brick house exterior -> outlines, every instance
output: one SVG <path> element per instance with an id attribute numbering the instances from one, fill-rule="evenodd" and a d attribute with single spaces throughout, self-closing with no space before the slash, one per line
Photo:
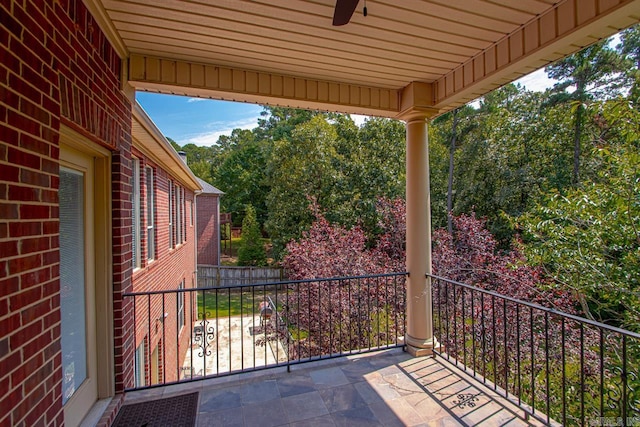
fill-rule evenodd
<path id="1" fill-rule="evenodd" d="M 135 104 L 133 110 L 133 147 L 134 183 L 138 182 L 140 206 L 138 213 L 134 213 L 134 221 L 138 218 L 139 228 L 133 232 L 134 245 L 134 267 L 132 275 L 132 287 L 134 292 L 164 291 L 196 287 L 196 263 L 195 202 L 196 196 L 201 190 L 197 179 L 139 105 Z M 189 310 L 184 309 L 193 305 L 189 294 L 181 294 L 180 299 L 174 294 L 152 296 L 148 301 L 146 297 L 136 297 L 135 311 L 136 325 L 136 338 L 135 347 L 143 357 L 137 357 L 136 379 L 139 387 L 159 382 L 178 381 L 190 337 L 190 329 L 187 325 Z M 162 340 L 167 333 L 179 338 Z M 155 239 L 149 246 L 150 235 Z M 176 309 L 177 304 L 181 306 L 181 311 Z M 168 370 L 162 372 L 164 365 Z M 151 211 L 153 218 L 148 218 Z M 153 192 L 150 198 L 149 189 Z"/>
<path id="2" fill-rule="evenodd" d="M 191 287 L 195 260 L 194 227 L 187 225 L 186 242 L 170 251 L 165 216 L 158 214 L 156 242 L 158 260 L 134 272 L 132 261 L 132 188 L 134 155 L 156 172 L 158 204 L 166 203 L 165 192 L 170 179 L 184 189 L 184 200 L 189 211 L 197 184 L 189 184 L 183 172 L 176 173 L 134 144 L 132 115 L 134 92 L 125 79 L 126 64 L 101 30 L 82 0 L 30 1 L 7 0 L 0 4 L 0 167 L 0 425 L 77 425 L 96 401 L 108 404 L 100 424 L 109 425 L 120 407 L 125 388 L 135 385 L 133 357 L 142 333 L 134 334 L 133 303 L 122 294 L 155 286 L 157 277 L 166 277 L 174 289 L 183 279 Z M 84 383 L 65 389 L 69 379 L 80 375 L 66 364 L 64 324 L 67 292 L 64 265 L 83 264 L 84 277 L 92 281 L 85 286 L 88 310 L 96 309 L 85 337 L 93 343 L 92 363 L 86 364 L 96 370 L 92 393 L 84 393 Z M 76 230 L 62 232 L 68 217 L 61 207 L 67 201 L 83 203 L 81 211 L 83 244 L 85 260 L 65 253 L 65 246 Z M 78 198 L 74 191 L 67 191 L 67 182 L 76 182 L 78 190 L 92 200 Z M 168 328 L 176 319 L 166 318 Z M 149 337 L 151 345 L 158 337 Z"/>
<path id="3" fill-rule="evenodd" d="M 203 190 L 199 196 L 196 210 L 197 212 L 197 242 L 198 246 L 197 255 L 197 262 L 201 265 L 220 265 L 220 211 L 219 206 L 220 196 L 224 193 L 205 181 L 198 179 Z"/>
<path id="4" fill-rule="evenodd" d="M 107 341 L 113 356 L 99 362 L 110 378 L 99 386 L 98 398 L 109 398 L 121 393 L 133 380 L 133 366 L 123 362 L 132 357 L 134 349 L 131 341 L 133 322 L 128 304 L 122 302 L 122 292 L 132 291 L 131 272 L 131 115 L 133 91 L 128 91 L 122 77 L 123 61 L 111 46 L 82 1 L 64 0 L 52 2 L 8 0 L 0 4 L 0 58 L 0 258 L 0 425 L 64 425 L 66 416 L 60 389 L 63 375 L 61 345 L 60 223 L 59 198 L 61 143 L 79 139 L 91 150 L 102 153 L 95 162 L 108 177 L 109 198 L 101 202 L 108 211 L 107 224 L 98 237 L 107 259 L 100 261 L 109 271 L 100 277 L 111 289 L 107 299 L 113 308 L 98 324 L 113 324 L 106 336 L 97 336 L 97 341 Z M 117 400 L 111 409 L 112 414 L 118 405 Z"/>

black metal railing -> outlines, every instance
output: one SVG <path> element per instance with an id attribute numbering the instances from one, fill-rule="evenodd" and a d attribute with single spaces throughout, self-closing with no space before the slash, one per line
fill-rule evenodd
<path id="1" fill-rule="evenodd" d="M 402 346 L 405 332 L 405 273 L 290 281 L 274 283 L 130 293 L 123 296 L 133 302 L 136 350 L 134 360 L 126 361 L 134 366 L 136 382 L 129 390 L 141 389 L 279 366 L 288 366 L 309 361 Z"/>
<path id="2" fill-rule="evenodd" d="M 432 280 L 434 333 L 442 347 L 434 353 L 449 360 L 465 372 L 501 394 L 521 407 L 526 417 L 533 417 L 548 425 L 560 423 L 564 425 L 640 425 L 640 334 L 607 325 L 439 277 L 428 275 Z"/>

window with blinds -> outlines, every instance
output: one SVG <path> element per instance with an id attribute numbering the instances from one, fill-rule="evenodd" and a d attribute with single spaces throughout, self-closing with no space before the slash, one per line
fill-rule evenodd
<path id="1" fill-rule="evenodd" d="M 146 237 L 147 243 L 147 259 L 151 260 L 155 259 L 155 217 L 154 219 L 155 210 L 154 175 L 154 169 L 148 166 L 145 168 L 146 180 L 146 197 L 147 233 Z"/>
<path id="2" fill-rule="evenodd" d="M 133 170 L 131 199 L 132 203 L 132 258 L 133 268 L 136 269 L 141 267 L 141 229 L 140 225 L 141 221 L 140 198 L 140 160 L 134 156 L 132 164 Z"/>
<path id="3" fill-rule="evenodd" d="M 173 249 L 175 245 L 174 240 L 174 183 L 170 180 L 168 182 L 168 209 L 169 231 L 169 247 Z"/>

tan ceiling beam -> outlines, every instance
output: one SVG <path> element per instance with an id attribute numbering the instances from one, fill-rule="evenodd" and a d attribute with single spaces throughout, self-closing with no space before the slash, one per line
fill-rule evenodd
<path id="1" fill-rule="evenodd" d="M 440 112 L 433 107 L 434 103 L 434 97 L 433 84 L 421 82 L 412 82 L 403 89 L 401 95 L 400 111 L 396 118 L 407 121 L 407 122 L 416 119 L 430 118 L 435 116 Z"/>
<path id="2" fill-rule="evenodd" d="M 640 0 L 564 0 L 526 24 L 457 67 L 437 80 L 434 85 L 435 108 L 446 110 L 465 103 L 501 85 L 511 81 L 612 34 L 637 22 L 640 16 Z"/>
<path id="3" fill-rule="evenodd" d="M 394 117 L 399 113 L 400 93 L 396 90 L 317 80 L 220 66 L 131 54 L 129 61 L 129 83 L 136 89 L 183 95 L 235 101 L 247 102 L 357 114 Z"/>

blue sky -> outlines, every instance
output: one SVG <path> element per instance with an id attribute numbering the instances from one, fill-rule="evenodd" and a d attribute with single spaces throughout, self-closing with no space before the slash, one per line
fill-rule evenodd
<path id="1" fill-rule="evenodd" d="M 139 92 L 136 96 L 137 100 L 165 136 L 174 140 L 181 146 L 190 143 L 201 146 L 210 146 L 215 144 L 221 135 L 229 135 L 234 128 L 251 129 L 256 127 L 263 108 L 259 105 L 214 100 L 173 95 Z M 529 90 L 542 91 L 554 83 L 546 77 L 543 69 L 517 80 Z M 351 115 L 357 124 L 361 124 L 366 117 Z"/>
<path id="2" fill-rule="evenodd" d="M 216 143 L 220 135 L 229 135 L 234 128 L 251 129 L 257 126 L 257 122 L 263 107 L 259 105 L 214 100 L 173 95 L 168 95 L 144 92 L 137 92 L 136 98 L 143 108 L 166 137 L 171 138 L 181 145 L 191 143 L 201 146 L 210 146 Z"/>

